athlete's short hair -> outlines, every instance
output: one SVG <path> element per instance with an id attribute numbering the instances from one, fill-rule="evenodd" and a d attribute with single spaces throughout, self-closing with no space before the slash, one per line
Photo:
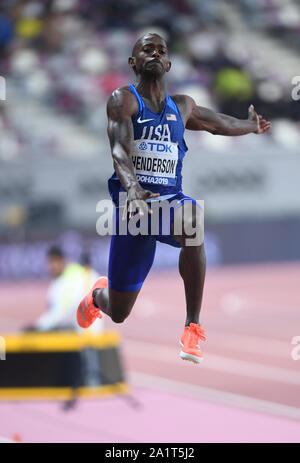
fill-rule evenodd
<path id="1" fill-rule="evenodd" d="M 136 55 L 137 49 L 140 45 L 144 38 L 151 36 L 156 36 L 161 38 L 165 43 L 167 46 L 166 40 L 160 35 L 156 33 L 147 33 L 145 34 L 137 40 L 133 47 L 132 52 L 132 56 L 134 57 Z"/>

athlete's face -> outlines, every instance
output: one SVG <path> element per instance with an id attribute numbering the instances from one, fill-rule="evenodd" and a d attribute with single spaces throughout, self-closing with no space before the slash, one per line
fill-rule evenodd
<path id="1" fill-rule="evenodd" d="M 152 75 L 158 77 L 160 77 L 170 70 L 171 64 L 168 57 L 168 51 L 166 43 L 161 37 L 152 35 L 154 36 L 147 36 L 136 44 L 134 56 L 129 58 L 129 64 L 137 75 Z"/>

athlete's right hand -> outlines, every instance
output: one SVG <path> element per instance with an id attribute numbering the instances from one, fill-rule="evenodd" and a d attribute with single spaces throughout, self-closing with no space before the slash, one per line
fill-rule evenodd
<path id="1" fill-rule="evenodd" d="M 129 218 L 133 217 L 134 213 L 138 210 L 141 217 L 146 213 L 152 214 L 152 211 L 149 205 L 146 201 L 147 199 L 160 197 L 160 193 L 154 193 L 149 190 L 146 190 L 139 185 L 141 184 L 134 184 L 128 189 L 127 194 L 127 198 L 123 214 L 123 220 L 125 220 L 128 212 L 129 214 Z"/>
<path id="2" fill-rule="evenodd" d="M 254 108 L 253 104 L 251 104 L 248 109 L 248 120 L 255 121 L 257 125 L 257 130 L 254 131 L 255 134 L 261 134 L 267 131 L 271 128 L 271 123 L 263 119 L 262 115 L 258 115 Z"/>

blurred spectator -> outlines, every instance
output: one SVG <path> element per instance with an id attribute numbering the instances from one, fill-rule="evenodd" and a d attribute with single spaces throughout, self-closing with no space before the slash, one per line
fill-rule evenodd
<path id="1" fill-rule="evenodd" d="M 249 100 L 253 95 L 253 84 L 251 79 L 249 75 L 245 72 L 237 69 L 231 68 L 226 68 L 217 72 L 216 77 L 216 89 L 217 93 L 221 99 L 228 99 L 232 98 L 242 100 Z"/>
<path id="2" fill-rule="evenodd" d="M 274 120 L 280 111 L 280 117 L 299 122 L 300 116 L 299 105 L 290 99 L 290 77 L 297 72 L 297 55 L 293 56 L 293 46 L 297 51 L 300 40 L 299 35 L 300 15 L 295 0 L 281 3 L 273 0 L 230 2 L 223 0 L 196 2 L 190 0 L 158 1 L 154 9 L 151 0 L 119 0 L 117 9 L 114 2 L 85 0 L 3 1 L 0 8 L 0 51 L 6 59 L 0 61 L 0 74 L 9 76 L 10 92 L 2 116 L 9 128 L 9 146 L 4 142 L 0 158 L 8 160 L 26 155 L 34 156 L 41 146 L 45 154 L 78 158 L 83 147 L 90 143 L 92 156 L 99 156 L 99 140 L 105 137 L 105 102 L 109 93 L 119 86 L 125 85 L 134 79 L 127 62 L 131 47 L 138 35 L 150 30 L 159 31 L 168 41 L 174 71 L 168 77 L 169 93 L 184 93 L 193 86 L 197 103 L 242 118 L 246 117 L 248 104 L 252 103 L 268 118 Z M 91 138 L 80 145 L 78 140 L 70 147 L 70 132 Z M 254 27 L 261 32 L 257 39 Z M 54 129 L 54 120 L 60 121 Z M 273 136 L 276 125 L 268 137 Z M 276 39 L 271 38 L 276 29 Z M 24 118 L 23 107 L 28 117 Z"/>
<path id="3" fill-rule="evenodd" d="M 76 310 L 79 303 L 88 290 L 95 282 L 99 276 L 91 267 L 86 257 L 83 265 L 72 262 L 68 264 L 62 251 L 58 246 L 52 246 L 48 252 L 48 266 L 52 281 L 48 289 L 47 298 L 47 310 L 34 324 L 30 329 L 41 331 L 68 329 L 79 330 L 76 319 Z M 101 330 L 102 320 L 98 320 L 94 332 Z"/>
<path id="4" fill-rule="evenodd" d="M 0 54 L 3 54 L 5 50 L 8 46 L 12 40 L 14 36 L 14 28 L 12 19 L 8 16 L 3 13 L 0 12 Z"/>

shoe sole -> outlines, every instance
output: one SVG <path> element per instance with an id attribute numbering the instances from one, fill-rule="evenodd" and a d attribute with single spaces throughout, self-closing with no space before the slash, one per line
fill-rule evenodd
<path id="1" fill-rule="evenodd" d="M 203 357 L 198 357 L 191 354 L 186 353 L 182 351 L 180 353 L 180 358 L 184 360 L 190 361 L 197 364 L 202 362 L 203 361 Z"/>
<path id="2" fill-rule="evenodd" d="M 191 355 L 193 354 L 188 354 L 182 351 L 180 353 L 180 358 L 184 360 L 191 361 L 194 363 L 201 363 L 203 361 L 203 357 L 201 358 L 200 358 L 196 356 Z M 179 341 L 180 346 L 183 347 L 183 345 L 181 341 Z"/>

